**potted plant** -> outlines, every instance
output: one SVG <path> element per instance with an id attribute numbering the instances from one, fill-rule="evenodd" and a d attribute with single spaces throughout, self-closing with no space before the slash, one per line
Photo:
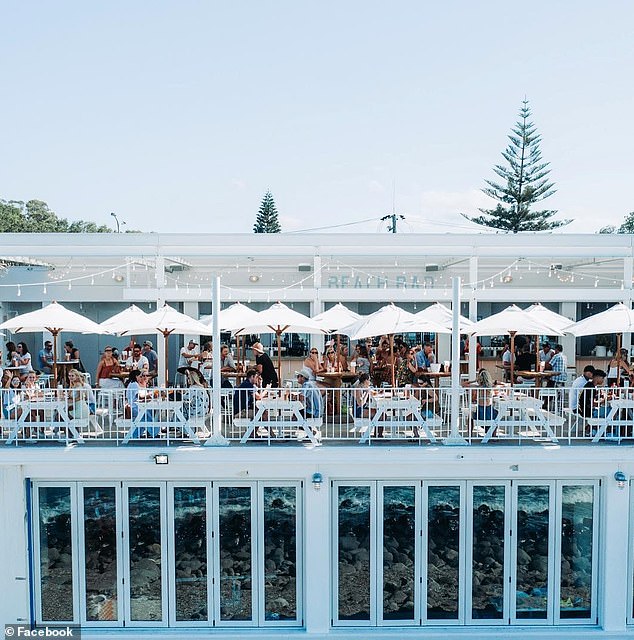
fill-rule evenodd
<path id="1" fill-rule="evenodd" d="M 601 334 L 596 336 L 594 351 L 594 355 L 599 358 L 603 358 L 607 357 L 607 350 L 612 348 L 612 344 L 613 336 L 610 334 Z"/>

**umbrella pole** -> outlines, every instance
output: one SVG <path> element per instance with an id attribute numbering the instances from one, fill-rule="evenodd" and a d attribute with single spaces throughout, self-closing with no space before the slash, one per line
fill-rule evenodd
<path id="1" fill-rule="evenodd" d="M 338 332 L 337 337 L 337 353 L 336 370 L 338 373 L 341 369 L 340 364 L 341 350 L 340 335 Z"/>
<path id="2" fill-rule="evenodd" d="M 617 369 L 617 387 L 620 387 L 620 379 L 621 367 L 620 362 L 621 354 L 622 334 L 617 332 L 617 341 L 616 350 L 617 348 L 616 359 L 618 364 Z"/>
<path id="3" fill-rule="evenodd" d="M 510 348 L 511 352 L 510 367 L 510 383 L 512 387 L 514 383 L 514 373 L 515 351 L 515 338 L 516 332 L 511 330 L 510 334 L 511 340 Z"/>
<path id="4" fill-rule="evenodd" d="M 389 337 L 390 351 L 391 371 L 391 375 L 392 387 L 395 388 L 395 368 L 394 359 L 393 342 L 394 334 L 390 334 Z"/>
<path id="5" fill-rule="evenodd" d="M 50 331 L 53 336 L 54 359 L 53 368 L 53 381 L 56 386 L 57 384 L 57 362 L 58 358 L 57 351 L 58 351 L 57 344 L 57 340 L 59 332 L 54 329 Z"/>
<path id="6" fill-rule="evenodd" d="M 168 370 L 169 372 L 168 365 L 168 343 L 169 331 L 163 331 L 164 341 L 165 358 L 164 367 L 164 374 L 165 378 L 164 383 L 166 388 L 168 387 L 169 375 Z"/>
<path id="7" fill-rule="evenodd" d="M 281 388 L 282 384 L 281 367 L 281 331 L 276 331 L 277 339 L 277 347 L 278 355 L 277 353 L 278 367 L 278 384 Z"/>

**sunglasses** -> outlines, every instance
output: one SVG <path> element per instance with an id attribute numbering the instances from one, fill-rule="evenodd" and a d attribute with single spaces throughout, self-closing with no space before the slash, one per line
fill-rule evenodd
<path id="1" fill-rule="evenodd" d="M 106 349 L 103 351 L 108 352 L 112 352 L 112 349 Z"/>
<path id="2" fill-rule="evenodd" d="M 311 353 L 315 353 L 315 354 L 319 352 L 316 350 L 311 350 L 310 354 Z"/>

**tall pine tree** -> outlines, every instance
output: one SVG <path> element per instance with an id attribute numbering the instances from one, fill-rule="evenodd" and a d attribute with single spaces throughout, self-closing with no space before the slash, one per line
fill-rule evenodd
<path id="1" fill-rule="evenodd" d="M 519 120 L 508 137 L 510 143 L 502 154 L 508 165 L 496 165 L 493 170 L 503 181 L 499 183 L 486 180 L 488 186 L 483 192 L 500 203 L 493 209 L 480 209 L 482 216 L 472 217 L 462 214 L 465 218 L 477 224 L 515 233 L 526 231 L 543 231 L 557 228 L 569 224 L 571 220 L 556 221 L 550 219 L 558 212 L 554 210 L 531 211 L 531 207 L 554 193 L 554 183 L 550 182 L 547 177 L 550 172 L 549 163 L 542 162 L 540 147 L 541 137 L 536 131 L 535 125 L 529 121 L 531 114 L 526 98 L 519 113 Z"/>
<path id="2" fill-rule="evenodd" d="M 253 228 L 254 233 L 280 233 L 281 229 L 278 218 L 278 214 L 273 197 L 270 191 L 267 191 L 264 196 L 257 215 L 256 222 Z"/>

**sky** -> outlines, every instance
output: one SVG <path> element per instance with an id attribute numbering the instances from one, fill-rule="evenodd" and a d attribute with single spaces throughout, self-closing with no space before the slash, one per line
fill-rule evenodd
<path id="1" fill-rule="evenodd" d="M 272 190 L 283 231 L 387 232 L 379 217 L 394 212 L 405 215 L 398 232 L 483 232 L 460 215 L 497 204 L 481 192 L 501 156 L 523 100 L 528 98 L 557 193 L 543 203 L 543 208 L 558 210 L 557 219 L 572 219 L 565 232 L 594 232 L 606 224 L 619 224 L 634 207 L 630 186 L 634 171 L 631 122 L 634 112 L 633 3 L 628 0 L 535 0 L 527 4 L 504 1 L 344 0 L 119 0 L 99 1 L 0 0 L 0 67 L 3 97 L 0 101 L 0 199 L 43 199 L 59 216 L 113 225 L 112 211 L 131 229 L 161 232 L 251 232 L 264 192 Z"/>

